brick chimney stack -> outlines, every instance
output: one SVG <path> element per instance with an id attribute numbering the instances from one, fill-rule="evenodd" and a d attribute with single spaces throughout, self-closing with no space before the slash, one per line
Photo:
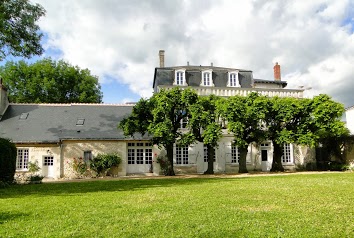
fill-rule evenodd
<path id="1" fill-rule="evenodd" d="M 160 50 L 159 53 L 160 67 L 163 68 L 164 68 L 164 53 L 165 51 L 164 50 Z"/>
<path id="2" fill-rule="evenodd" d="M 279 81 L 281 80 L 281 75 L 280 66 L 277 61 L 274 67 L 273 66 L 274 72 L 274 80 Z"/>

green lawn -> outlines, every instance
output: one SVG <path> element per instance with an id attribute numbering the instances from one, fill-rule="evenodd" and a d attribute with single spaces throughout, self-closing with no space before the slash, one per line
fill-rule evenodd
<path id="1" fill-rule="evenodd" d="M 274 176 L 259 176 L 228 178 L 205 178 L 135 179 L 65 183 L 50 183 L 35 185 L 19 185 L 0 190 L 0 237 L 354 237 L 354 173 L 328 173 L 326 174 L 298 174 Z"/>

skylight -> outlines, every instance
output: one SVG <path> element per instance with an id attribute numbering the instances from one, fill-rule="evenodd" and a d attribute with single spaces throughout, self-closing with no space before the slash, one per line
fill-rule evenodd
<path id="1" fill-rule="evenodd" d="M 19 116 L 19 120 L 26 120 L 29 114 L 30 113 L 21 113 L 20 118 Z"/>
<path id="2" fill-rule="evenodd" d="M 76 124 L 76 126 L 83 126 L 85 121 L 85 119 L 83 118 L 78 118 Z"/>

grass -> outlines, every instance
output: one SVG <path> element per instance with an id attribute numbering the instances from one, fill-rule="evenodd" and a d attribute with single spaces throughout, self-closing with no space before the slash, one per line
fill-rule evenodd
<path id="1" fill-rule="evenodd" d="M 36 185 L 19 185 L 0 190 L 0 237 L 354 237 L 354 173 L 327 173 L 325 174 L 296 174 L 280 176 L 257 176 L 229 178 L 180 178 L 111 180 L 107 181 L 100 180 L 75 183 L 48 183 Z"/>

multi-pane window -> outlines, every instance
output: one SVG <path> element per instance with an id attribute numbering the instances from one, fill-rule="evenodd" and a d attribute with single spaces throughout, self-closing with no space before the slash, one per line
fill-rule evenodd
<path id="1" fill-rule="evenodd" d="M 179 85 L 184 85 L 184 72 L 180 71 L 179 70 L 176 74 L 176 84 Z"/>
<path id="2" fill-rule="evenodd" d="M 16 169 L 19 170 L 27 170 L 28 168 L 29 151 L 28 149 L 18 149 L 17 152 L 17 160 Z"/>
<path id="3" fill-rule="evenodd" d="M 152 150 L 151 146 L 153 146 L 149 143 L 144 143 L 140 142 L 138 143 L 128 143 L 128 157 L 127 155 L 128 164 L 152 164 Z"/>
<path id="4" fill-rule="evenodd" d="M 208 154 L 207 147 L 208 146 L 204 145 L 204 162 L 208 162 Z M 216 155 L 216 151 L 214 151 L 213 161 L 215 161 Z"/>
<path id="5" fill-rule="evenodd" d="M 238 85 L 237 80 L 236 73 L 231 73 L 229 77 L 230 77 L 229 80 L 229 86 L 232 87 L 237 87 Z"/>
<path id="6" fill-rule="evenodd" d="M 203 74 L 203 85 L 206 86 L 211 86 L 211 74 L 210 72 L 206 72 L 204 73 Z"/>
<path id="7" fill-rule="evenodd" d="M 239 163 L 240 155 L 238 149 L 239 148 L 235 145 L 232 145 L 231 148 L 231 163 Z"/>
<path id="8" fill-rule="evenodd" d="M 188 146 L 178 146 L 177 144 L 176 149 L 176 164 L 188 164 Z"/>
<path id="9" fill-rule="evenodd" d="M 180 128 L 186 128 L 188 123 L 188 119 L 186 118 L 184 118 L 180 120 Z"/>
<path id="10" fill-rule="evenodd" d="M 54 157 L 52 156 L 44 156 L 43 161 L 43 166 L 53 166 L 54 164 Z"/>
<path id="11" fill-rule="evenodd" d="M 91 161 L 92 159 L 92 151 L 84 151 L 84 161 L 87 163 Z"/>
<path id="12" fill-rule="evenodd" d="M 290 144 L 284 144 L 283 150 L 282 163 L 290 163 L 292 162 L 291 153 L 291 149 Z"/>

